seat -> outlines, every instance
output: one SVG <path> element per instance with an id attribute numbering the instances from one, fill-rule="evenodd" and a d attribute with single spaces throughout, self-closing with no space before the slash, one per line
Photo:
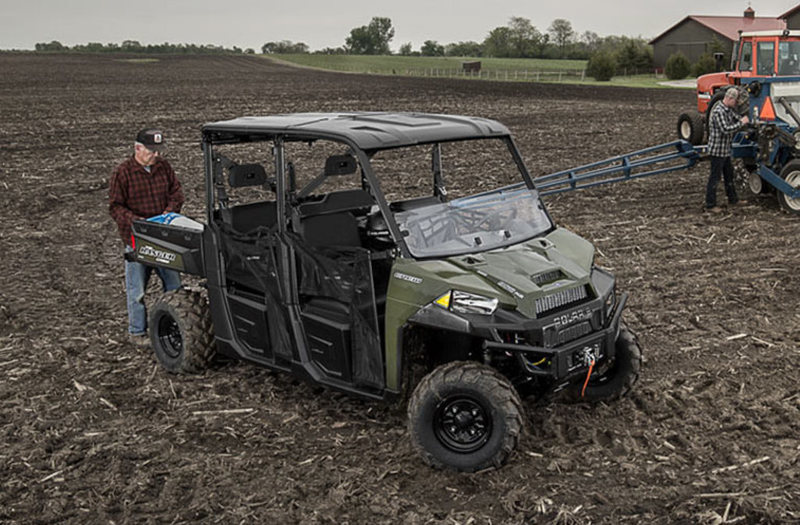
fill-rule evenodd
<path id="1" fill-rule="evenodd" d="M 310 217 L 318 215 L 329 214 L 345 211 L 352 211 L 364 209 L 368 209 L 376 203 L 371 195 L 366 191 L 358 189 L 356 190 L 344 190 L 325 194 L 319 197 L 313 196 L 298 206 L 298 210 L 301 217 Z"/>
<path id="2" fill-rule="evenodd" d="M 243 234 L 247 234 L 252 232 L 260 226 L 269 227 L 274 226 L 277 221 L 277 206 L 275 201 L 261 201 L 220 209 L 220 215 L 222 222 L 237 232 Z"/>
<path id="3" fill-rule="evenodd" d="M 307 217 L 301 221 L 302 237 L 309 245 L 327 247 L 339 246 L 356 247 L 362 246 L 357 221 L 353 214 L 349 212 L 339 212 L 337 213 Z"/>

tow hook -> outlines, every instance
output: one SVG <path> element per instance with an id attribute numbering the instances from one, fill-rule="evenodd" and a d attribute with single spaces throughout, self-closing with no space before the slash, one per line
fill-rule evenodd
<path id="1" fill-rule="evenodd" d="M 596 354 L 594 348 L 589 347 L 585 347 L 582 351 L 583 355 L 583 365 L 587 367 L 592 366 L 596 361 Z"/>

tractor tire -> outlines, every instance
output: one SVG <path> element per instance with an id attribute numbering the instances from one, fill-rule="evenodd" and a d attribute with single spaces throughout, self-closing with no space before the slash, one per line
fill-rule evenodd
<path id="1" fill-rule="evenodd" d="M 643 361 L 641 349 L 636 336 L 629 330 L 625 324 L 621 323 L 619 333 L 615 344 L 616 348 L 616 353 L 613 361 L 600 368 L 591 375 L 582 396 L 584 381 L 573 384 L 566 391 L 568 399 L 575 401 L 586 401 L 593 402 L 617 400 L 627 394 L 638 380 Z"/>
<path id="2" fill-rule="evenodd" d="M 698 145 L 703 142 L 705 131 L 705 122 L 703 117 L 698 111 L 690 111 L 680 115 L 677 125 L 677 130 L 679 139 L 687 141 L 693 145 Z"/>
<path id="3" fill-rule="evenodd" d="M 172 373 L 191 374 L 201 372 L 206 369 L 215 352 L 210 314 L 205 296 L 201 292 L 179 289 L 164 293 L 150 310 L 149 322 L 151 343 L 157 359 L 166 370 Z"/>
<path id="4" fill-rule="evenodd" d="M 422 380 L 414 391 L 408 406 L 408 428 L 413 447 L 421 456 L 424 462 L 433 467 L 464 472 L 473 472 L 489 468 L 499 468 L 505 463 L 516 447 L 523 429 L 523 408 L 518 393 L 508 379 L 491 367 L 475 362 L 458 361 L 445 364 L 436 368 Z"/>
<path id="5" fill-rule="evenodd" d="M 794 188 L 800 187 L 800 159 L 793 159 L 786 164 L 781 171 L 780 175 L 788 184 Z M 786 211 L 793 214 L 800 214 L 800 198 L 792 198 L 780 191 L 776 191 L 776 195 L 782 208 Z"/>

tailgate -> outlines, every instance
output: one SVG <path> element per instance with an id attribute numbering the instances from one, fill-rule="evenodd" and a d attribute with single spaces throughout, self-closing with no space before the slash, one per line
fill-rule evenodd
<path id="1" fill-rule="evenodd" d="M 147 265 L 172 269 L 180 272 L 197 275 L 204 275 L 204 266 L 202 256 L 202 240 L 203 232 L 178 226 L 149 222 L 142 220 L 132 222 L 134 255 L 135 261 Z"/>

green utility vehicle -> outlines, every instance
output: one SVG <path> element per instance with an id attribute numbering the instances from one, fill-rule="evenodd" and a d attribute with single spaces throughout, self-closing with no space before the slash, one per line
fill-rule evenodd
<path id="1" fill-rule="evenodd" d="M 414 446 L 429 465 L 469 472 L 503 464 L 512 452 L 524 427 L 520 396 L 561 391 L 575 399 L 610 400 L 626 394 L 638 378 L 642 357 L 636 339 L 620 320 L 627 295 L 616 295 L 614 276 L 595 266 L 593 244 L 555 225 L 543 204 L 507 127 L 483 118 L 428 114 L 346 113 L 342 114 L 294 114 L 244 118 L 206 124 L 202 129 L 207 205 L 205 223 L 199 230 L 144 221 L 134 222 L 134 260 L 201 276 L 205 290 L 167 292 L 150 310 L 150 337 L 157 359 L 170 373 L 200 372 L 217 353 L 285 371 L 318 384 L 375 400 L 408 399 L 408 429 Z"/>

